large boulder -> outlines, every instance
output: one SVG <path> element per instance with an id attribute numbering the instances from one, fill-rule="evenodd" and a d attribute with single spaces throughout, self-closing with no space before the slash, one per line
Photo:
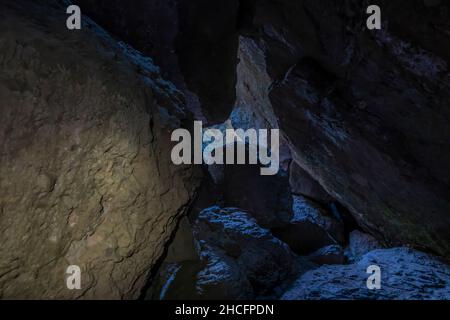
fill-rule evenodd
<path id="1" fill-rule="evenodd" d="M 66 27 L 66 8 L 53 2 L 52 6 L 36 1 L 19 0 L 0 2 L 0 183 L 0 298 L 72 298 L 131 299 L 139 296 L 150 272 L 160 258 L 180 216 L 186 209 L 198 184 L 197 174 L 192 168 L 172 165 L 170 158 L 170 134 L 173 129 L 181 126 L 186 116 L 182 95 L 169 83 L 163 80 L 152 60 L 113 39 L 84 15 L 82 31 L 69 31 Z M 81 267 L 81 290 L 69 290 L 66 285 L 66 270 L 71 264 Z"/>
<path id="2" fill-rule="evenodd" d="M 247 211 L 257 220 L 258 224 L 265 228 L 271 228 L 284 226 L 288 224 L 292 218 L 292 201 L 287 174 L 281 170 L 277 175 L 269 176 L 262 176 L 260 172 L 262 166 L 256 165 L 225 165 L 223 169 L 223 178 L 220 184 L 223 194 L 223 202 L 225 206 L 242 208 Z"/>
<path id="3" fill-rule="evenodd" d="M 450 46 L 448 39 L 450 4 L 443 1 L 433 6 L 424 6 L 424 1 L 414 0 L 406 6 L 398 1 L 378 1 L 383 17 L 382 30 L 368 30 L 366 26 L 366 3 L 359 1 L 271 0 L 253 1 L 244 1 L 252 13 L 251 25 L 256 32 L 248 32 L 265 56 L 266 74 L 270 77 L 272 85 L 268 88 L 270 102 L 255 107 L 272 108 L 279 126 L 290 143 L 294 160 L 337 201 L 348 208 L 365 231 L 393 245 L 400 243 L 422 246 L 444 255 L 450 256 L 450 165 L 449 118 L 450 74 L 448 65 Z M 268 109 L 258 114 L 271 114 Z"/>
<path id="4" fill-rule="evenodd" d="M 407 248 L 394 248 L 392 249 L 380 249 L 372 251 L 361 258 L 357 263 L 349 265 L 336 265 L 324 266 L 308 272 L 301 276 L 283 296 L 283 300 L 351 300 L 355 299 L 370 300 L 446 300 L 450 299 L 450 268 L 448 264 L 434 256 Z M 368 289 L 367 284 L 368 279 L 372 274 L 367 272 L 369 266 L 379 266 L 381 273 L 381 289 Z"/>
<path id="5" fill-rule="evenodd" d="M 147 293 L 147 298 L 158 299 L 236 299 L 277 298 L 286 290 L 288 285 L 298 277 L 301 273 L 313 268 L 315 264 L 292 253 L 287 245 L 283 243 L 272 235 L 269 230 L 260 227 L 252 217 L 243 210 L 232 208 L 211 207 L 202 211 L 189 226 L 184 220 L 168 250 L 168 255 L 153 278 L 153 283 Z M 183 254 L 172 255 L 182 248 L 186 250 Z M 192 231 L 195 239 L 195 245 L 192 245 Z"/>
<path id="6" fill-rule="evenodd" d="M 289 224 L 271 229 L 275 235 L 290 246 L 293 251 L 300 255 L 305 255 L 310 254 L 323 247 L 331 245 L 341 244 L 345 241 L 343 224 L 334 217 L 320 205 L 301 196 L 294 196 L 292 210 L 293 216 Z"/>

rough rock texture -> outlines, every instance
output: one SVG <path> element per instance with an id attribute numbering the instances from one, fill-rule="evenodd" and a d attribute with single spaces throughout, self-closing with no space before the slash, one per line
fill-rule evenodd
<path id="1" fill-rule="evenodd" d="M 396 248 L 392 249 L 382 249 L 373 251 L 367 254 L 355 264 L 326 266 L 308 272 L 301 276 L 283 296 L 283 300 L 328 299 L 349 300 L 353 299 L 388 300 L 394 299 L 403 300 L 434 300 L 439 299 L 446 300 L 450 299 L 450 267 L 445 263 L 430 255 L 406 248 Z M 378 265 L 381 270 L 381 290 L 369 290 L 365 284 L 370 274 L 365 273 L 370 265 Z"/>
<path id="2" fill-rule="evenodd" d="M 194 171 L 189 168 L 172 166 L 170 159 L 170 133 L 173 128 L 181 126 L 180 120 L 186 117 L 181 94 L 169 83 L 164 81 L 150 59 L 144 58 L 132 49 L 117 43 L 85 16 L 82 31 L 68 31 L 65 27 L 65 8 L 25 0 L 0 2 L 0 146 L 0 298 L 138 298 L 150 271 L 160 257 L 180 215 L 189 203 L 197 184 Z M 67 290 L 65 279 L 68 265 L 80 265 L 82 290 Z"/>
<path id="3" fill-rule="evenodd" d="M 331 196 L 322 188 L 318 182 L 313 179 L 310 175 L 294 162 L 290 165 L 290 172 L 289 181 L 292 193 L 298 195 L 304 196 L 312 199 L 319 202 L 323 203 L 327 203 L 333 200 Z"/>
<path id="4" fill-rule="evenodd" d="M 450 76 L 447 62 L 450 56 L 449 26 L 450 4 L 446 2 L 433 6 L 425 6 L 423 1 L 415 0 L 405 5 L 400 1 L 379 1 L 383 15 L 382 31 L 369 31 L 366 27 L 366 2 L 356 1 L 308 0 L 244 1 L 253 13 L 246 30 L 248 36 L 254 38 L 266 57 L 265 66 L 272 83 L 268 89 L 271 105 L 279 124 L 291 146 L 294 160 L 317 181 L 334 198 L 350 210 L 362 227 L 379 239 L 391 244 L 406 243 L 427 247 L 443 255 L 450 255 L 450 165 L 450 142 L 448 138 L 450 115 L 448 100 L 450 93 Z"/>
<path id="5" fill-rule="evenodd" d="M 194 234 L 200 245 L 201 255 L 207 266 L 198 276 L 197 286 L 209 298 L 236 298 L 277 297 L 285 284 L 303 268 L 307 267 L 307 263 L 303 264 L 290 250 L 288 246 L 273 236 L 269 230 L 260 227 L 252 217 L 247 213 L 235 208 L 226 208 L 212 207 L 203 211 L 199 216 L 194 228 Z"/>
<path id="6" fill-rule="evenodd" d="M 305 198 L 298 196 L 293 196 L 293 216 L 289 224 L 282 227 L 274 228 L 273 231 L 275 235 L 290 246 L 292 250 L 298 254 L 303 255 L 309 254 L 323 247 L 344 242 L 344 232 L 343 225 L 333 217 L 319 205 Z"/>
<path id="7" fill-rule="evenodd" d="M 350 233 L 348 246 L 345 249 L 345 254 L 349 261 L 352 262 L 359 260 L 362 256 L 369 252 L 382 247 L 375 238 L 367 234 L 361 232 L 357 230 L 355 230 Z"/>

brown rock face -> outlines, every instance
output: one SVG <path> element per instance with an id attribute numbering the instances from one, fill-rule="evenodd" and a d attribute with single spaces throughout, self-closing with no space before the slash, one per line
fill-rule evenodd
<path id="1" fill-rule="evenodd" d="M 189 168 L 172 166 L 170 159 L 170 134 L 173 127 L 179 127 L 185 116 L 182 95 L 170 84 L 161 79 L 156 66 L 133 50 L 117 43 L 86 17 L 81 31 L 68 31 L 65 26 L 65 8 L 48 6 L 29 1 L 1 1 L 0 6 L 0 131 L 0 298 L 92 298 L 113 299 L 138 297 L 150 271 L 160 257 L 178 219 L 190 201 L 197 184 L 196 172 Z M 78 265 L 81 269 L 81 290 L 67 290 L 65 276 L 68 265 Z"/>
<path id="2" fill-rule="evenodd" d="M 349 208 L 361 226 L 380 239 L 390 243 L 407 243 L 429 248 L 441 254 L 450 255 L 450 142 L 448 138 L 450 115 L 448 99 L 450 95 L 450 72 L 447 64 L 450 50 L 448 33 L 450 8 L 448 3 L 425 7 L 424 1 L 412 1 L 406 6 L 398 1 L 380 1 L 384 19 L 381 31 L 368 31 L 365 24 L 367 17 L 363 3 L 356 1 L 344 1 L 338 4 L 334 1 L 294 0 L 258 1 L 253 7 L 252 31 L 248 35 L 263 40 L 261 50 L 265 51 L 267 71 L 274 84 L 269 88 L 271 105 L 279 124 L 291 146 L 295 161 L 316 180 L 334 198 Z M 245 1 L 251 7 L 253 1 Z"/>

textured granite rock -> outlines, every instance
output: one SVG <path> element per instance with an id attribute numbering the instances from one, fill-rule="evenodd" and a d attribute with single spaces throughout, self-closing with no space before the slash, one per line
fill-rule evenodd
<path id="1" fill-rule="evenodd" d="M 450 142 L 448 138 L 450 111 L 447 104 L 450 93 L 450 76 L 448 61 L 450 56 L 449 23 L 450 3 L 444 2 L 426 7 L 423 1 L 415 0 L 406 6 L 399 1 L 379 1 L 383 14 L 382 30 L 368 31 L 365 24 L 367 17 L 365 3 L 360 1 L 344 1 L 286 0 L 276 1 L 264 0 L 260 1 L 246 1 L 252 18 L 248 21 L 247 34 L 259 48 L 257 58 L 264 52 L 266 70 L 262 73 L 271 79 L 269 93 L 270 105 L 279 125 L 291 147 L 294 160 L 335 199 L 349 209 L 362 227 L 383 242 L 393 245 L 400 243 L 427 247 L 443 255 L 450 255 L 450 179 Z"/>
<path id="2" fill-rule="evenodd" d="M 450 268 L 448 264 L 433 256 L 407 248 L 394 248 L 392 249 L 380 249 L 372 251 L 361 258 L 357 263 L 349 265 L 342 265 L 324 266 L 308 272 L 301 276 L 283 296 L 283 300 L 350 300 L 354 299 L 371 300 L 450 300 Z M 368 290 L 366 283 L 370 275 L 366 271 L 370 265 L 379 265 L 381 272 L 381 289 Z"/>
<path id="3" fill-rule="evenodd" d="M 0 242 L 0 298 L 89 298 L 100 299 L 138 298 L 149 274 L 162 254 L 180 216 L 191 200 L 198 181 L 196 171 L 188 167 L 174 167 L 170 160 L 170 133 L 173 128 L 181 126 L 186 115 L 182 95 L 168 82 L 164 81 L 152 61 L 122 43 L 118 43 L 85 16 L 82 31 L 69 31 L 65 26 L 66 10 L 55 2 L 50 5 L 33 1 L 19 0 L 0 3 Z M 68 290 L 66 286 L 66 267 L 77 264 L 81 269 L 81 290 Z"/>

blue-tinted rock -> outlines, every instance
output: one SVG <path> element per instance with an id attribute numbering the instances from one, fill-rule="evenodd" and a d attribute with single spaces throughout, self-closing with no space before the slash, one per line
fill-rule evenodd
<path id="1" fill-rule="evenodd" d="M 375 250 L 363 256 L 357 263 L 349 265 L 342 265 L 324 266 L 308 272 L 301 276 L 283 296 L 283 300 L 302 300 L 306 299 L 333 300 L 350 300 L 355 299 L 388 300 L 394 299 L 399 300 L 423 300 L 450 299 L 450 266 L 434 256 L 407 248 L 382 249 Z M 368 277 L 367 268 L 372 265 L 379 265 L 381 272 L 381 290 L 369 290 L 366 285 Z"/>

